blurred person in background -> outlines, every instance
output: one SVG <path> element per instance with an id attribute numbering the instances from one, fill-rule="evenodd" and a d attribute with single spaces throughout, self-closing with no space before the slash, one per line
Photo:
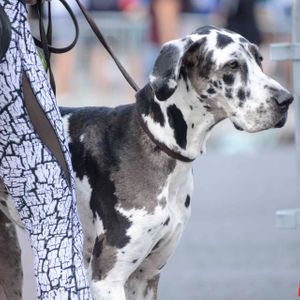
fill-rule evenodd
<path id="1" fill-rule="evenodd" d="M 80 106 L 83 99 L 85 105 L 97 105 L 114 106 L 120 104 L 121 100 L 128 102 L 129 99 L 134 99 L 134 95 L 125 82 L 111 57 L 100 43 L 81 13 L 78 14 L 79 9 L 76 3 L 73 1 L 71 7 L 77 16 L 80 28 L 80 33 L 78 47 L 70 52 L 63 54 L 53 55 L 53 64 L 54 74 L 57 84 L 57 90 L 58 100 L 61 104 L 69 106 Z M 136 34 L 135 22 L 134 17 L 138 18 L 142 7 L 140 1 L 136 0 L 86 0 L 82 3 L 88 10 L 115 53 L 133 75 L 134 78 L 139 76 L 141 72 L 141 63 L 136 51 L 141 50 L 133 44 Z M 57 1 L 53 1 L 53 24 L 54 44 L 60 46 L 68 44 L 73 38 L 74 32 L 70 18 L 61 4 Z M 129 92 L 130 96 L 125 94 Z"/>
<path id="2" fill-rule="evenodd" d="M 175 39 L 179 37 L 180 31 L 181 22 L 180 15 L 185 1 L 181 0 L 144 0 L 144 4 L 147 5 L 149 14 L 149 22 L 150 20 L 148 36 L 149 34 L 149 40 L 144 53 L 145 75 L 147 81 L 150 74 L 155 60 L 159 52 L 161 47 L 165 42 Z"/>
<path id="3" fill-rule="evenodd" d="M 183 1 L 183 11 L 191 13 L 206 14 L 211 14 L 215 12 L 218 8 L 221 0 L 186 0 L 188 1 Z M 208 24 L 206 25 L 210 25 L 212 24 Z"/>
<path id="4" fill-rule="evenodd" d="M 142 64 L 139 54 L 140 48 L 135 45 L 135 38 L 139 31 L 138 25 L 140 21 L 136 22 L 141 16 L 143 9 L 142 1 L 136 0 L 109 0 L 105 1 L 93 0 L 89 0 L 89 9 L 94 19 L 116 55 L 124 65 L 133 78 L 140 78 L 141 68 Z M 94 90 L 96 91 L 96 96 L 101 104 L 107 106 L 113 106 L 130 101 L 134 101 L 134 93 L 123 78 L 112 59 L 93 34 L 91 30 L 89 30 L 85 39 L 87 44 L 89 45 L 91 78 Z"/>
<path id="5" fill-rule="evenodd" d="M 221 0 L 220 7 L 221 12 L 223 13 L 225 18 L 225 22 L 224 27 L 235 32 L 239 33 L 251 42 L 260 45 L 262 42 L 262 38 L 261 33 L 258 27 L 255 10 L 255 0 Z"/>
<path id="6" fill-rule="evenodd" d="M 59 101 L 65 105 L 69 105 L 72 104 L 72 100 L 70 94 L 72 87 L 71 85 L 72 83 L 76 58 L 78 58 L 78 54 L 76 49 L 72 49 L 72 50 L 65 53 L 59 54 L 53 54 L 53 68 L 54 76 L 56 81 L 57 93 L 57 97 Z M 51 5 L 53 20 L 53 44 L 58 47 L 64 47 L 72 41 L 75 34 L 74 26 L 72 26 L 72 22 L 68 13 L 63 5 L 59 1 L 53 0 L 55 1 L 51 1 Z M 72 10 L 75 14 L 77 18 L 81 16 L 79 7 L 75 1 L 67 1 Z M 81 0 L 81 1 L 85 7 L 89 0 Z"/>
<path id="7" fill-rule="evenodd" d="M 182 35 L 188 34 L 192 31 L 201 26 L 204 25 L 204 15 L 209 15 L 217 11 L 220 0 L 148 0 L 150 20 L 150 42 L 146 54 L 146 76 L 150 73 L 156 58 L 162 45 L 163 44 L 171 40 L 179 38 Z M 193 24 L 193 28 L 191 30 L 184 27 L 183 13 L 199 14 L 199 18 L 196 25 Z"/>
<path id="8" fill-rule="evenodd" d="M 175 39 L 179 37 L 180 28 L 180 14 L 184 1 L 180 0 L 153 0 L 150 5 L 151 25 L 151 41 L 159 46 L 160 46 L 166 42 Z"/>

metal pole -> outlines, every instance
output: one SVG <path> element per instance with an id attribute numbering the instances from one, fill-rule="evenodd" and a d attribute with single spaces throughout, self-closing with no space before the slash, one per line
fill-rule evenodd
<path id="1" fill-rule="evenodd" d="M 295 103 L 295 131 L 296 147 L 297 160 L 298 178 L 299 182 L 300 180 L 300 59 L 295 59 L 293 62 L 293 84 Z M 300 0 L 293 0 L 292 21 L 292 42 L 294 45 L 300 42 Z M 300 181 L 298 185 L 300 186 Z"/>
<path id="2" fill-rule="evenodd" d="M 294 0 L 292 10 L 292 44 L 277 44 L 271 45 L 271 56 L 273 60 L 287 60 L 289 59 L 293 61 L 293 81 L 295 104 L 295 135 L 296 153 L 297 157 L 296 158 L 298 178 L 298 186 L 300 191 L 300 80 L 300 12 L 300 0 Z M 287 210 L 276 211 L 276 223 L 278 228 L 293 229 L 300 228 L 300 209 L 287 209 Z"/>

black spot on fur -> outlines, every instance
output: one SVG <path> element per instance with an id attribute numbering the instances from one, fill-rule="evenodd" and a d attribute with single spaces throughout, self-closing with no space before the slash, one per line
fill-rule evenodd
<path id="1" fill-rule="evenodd" d="M 185 201 L 185 206 L 187 209 L 190 205 L 190 197 L 188 194 Z"/>
<path id="2" fill-rule="evenodd" d="M 233 40 L 230 36 L 220 33 L 218 33 L 217 36 L 217 42 L 216 46 L 219 48 L 223 49 L 224 48 L 228 45 L 233 42 Z"/>
<path id="3" fill-rule="evenodd" d="M 243 106 L 245 102 L 246 97 L 244 89 L 240 88 L 238 91 L 238 94 L 237 95 L 240 100 L 239 105 L 239 107 L 243 107 Z"/>
<path id="4" fill-rule="evenodd" d="M 212 94 L 216 93 L 215 89 L 211 87 L 206 91 L 210 94 Z"/>
<path id="5" fill-rule="evenodd" d="M 150 85 L 148 83 L 143 89 L 138 92 L 136 96 L 139 103 L 139 111 L 146 116 L 151 116 L 154 121 L 158 123 L 163 127 L 165 123 L 165 119 L 160 106 L 157 102 L 154 101 L 154 96 L 153 91 Z"/>
<path id="6" fill-rule="evenodd" d="M 245 96 L 246 98 L 245 93 L 245 92 L 243 88 L 241 88 L 238 90 L 238 94 L 237 95 L 240 100 L 245 100 Z"/>
<path id="7" fill-rule="evenodd" d="M 177 87 L 177 85 L 174 87 L 169 87 L 167 82 L 167 78 L 157 78 L 153 83 L 152 85 L 155 92 L 156 98 L 161 101 L 165 101 L 166 100 L 172 96 Z M 170 79 L 174 79 L 171 77 L 170 75 Z"/>
<path id="8" fill-rule="evenodd" d="M 101 255 L 103 248 L 103 244 L 104 236 L 97 236 L 95 240 L 95 242 L 93 250 L 93 256 L 97 257 L 97 258 Z"/>
<path id="9" fill-rule="evenodd" d="M 193 110 L 193 106 L 191 105 L 190 104 L 190 109 Z"/>
<path id="10" fill-rule="evenodd" d="M 230 98 L 228 99 L 232 99 L 232 89 L 230 88 L 225 88 L 225 97 Z"/>
<path id="11" fill-rule="evenodd" d="M 194 128 L 194 123 L 192 123 L 191 127 Z"/>
<path id="12" fill-rule="evenodd" d="M 241 73 L 241 78 L 244 83 L 247 83 L 248 79 L 248 67 L 246 63 L 247 62 L 243 62 L 241 65 L 240 71 Z"/>
<path id="13" fill-rule="evenodd" d="M 233 85 L 234 82 L 234 78 L 233 74 L 224 74 L 223 76 L 223 80 L 226 85 Z"/>
<path id="14" fill-rule="evenodd" d="M 108 244 L 118 248 L 122 248 L 131 240 L 126 234 L 127 229 L 130 227 L 131 223 L 125 216 L 120 213 L 114 208 L 117 203 L 117 198 L 115 195 L 115 187 L 113 182 L 111 181 L 109 172 L 105 170 L 101 170 L 97 163 L 90 154 L 86 154 L 86 158 L 85 159 L 89 182 L 93 188 L 91 196 L 90 206 L 95 218 L 97 213 L 103 222 L 104 229 L 106 230 L 107 240 Z M 119 226 L 115 226 L 116 223 Z"/>
<path id="15" fill-rule="evenodd" d="M 137 259 L 135 259 L 131 262 L 134 264 L 139 260 Z"/>
<path id="16" fill-rule="evenodd" d="M 72 163 L 73 169 L 76 174 L 81 181 L 83 179 L 85 167 L 84 166 L 84 160 L 82 160 L 82 158 L 84 155 L 84 149 L 83 145 L 78 138 L 71 143 L 69 143 L 69 149 L 72 155 Z"/>
<path id="17" fill-rule="evenodd" d="M 180 147 L 184 149 L 186 148 L 187 140 L 187 125 L 183 117 L 182 113 L 177 107 L 174 103 L 167 108 L 167 112 L 169 124 L 172 129 L 173 129 L 174 133 L 174 137 L 176 141 L 176 142 Z"/>
<path id="18" fill-rule="evenodd" d="M 119 144 L 125 139 L 126 126 L 123 125 L 128 123 L 132 118 L 132 114 L 130 106 L 123 106 L 115 109 L 92 107 L 75 109 L 69 119 L 69 133 L 71 141 L 70 147 L 72 162 L 76 176 L 80 178 L 86 175 L 92 190 L 90 202 L 90 206 L 95 218 L 98 214 L 103 223 L 106 241 L 108 245 L 122 248 L 130 241 L 130 237 L 126 235 L 127 229 L 131 226 L 131 221 L 115 209 L 118 200 L 115 194 L 115 187 L 114 183 L 110 178 L 112 168 L 117 169 L 120 161 L 116 150 Z M 80 142 L 81 135 L 89 132 L 88 128 L 94 132 L 99 131 L 99 154 L 90 151 L 85 145 L 85 139 L 83 143 Z M 117 114 L 121 116 L 120 121 L 112 126 Z M 101 160 L 97 159 L 100 155 Z"/>
<path id="19" fill-rule="evenodd" d="M 218 88 L 219 87 L 219 83 L 217 81 L 213 81 L 213 83 L 214 87 Z"/>
<path id="20" fill-rule="evenodd" d="M 198 64 L 199 76 L 205 78 L 209 78 L 211 70 L 212 70 L 214 63 L 213 58 L 212 60 L 214 51 L 212 50 L 209 51 L 199 59 Z"/>
<path id="21" fill-rule="evenodd" d="M 187 93 L 190 89 L 189 86 L 187 73 L 185 68 L 183 67 L 181 67 L 180 76 L 179 78 L 182 78 L 184 80 L 186 87 Z"/>
<path id="22" fill-rule="evenodd" d="M 207 105 L 202 106 L 208 111 L 212 110 L 211 109 L 211 107 Z"/>
<path id="23" fill-rule="evenodd" d="M 164 226 L 168 226 L 168 225 L 170 221 L 170 217 L 169 216 L 163 224 Z"/>

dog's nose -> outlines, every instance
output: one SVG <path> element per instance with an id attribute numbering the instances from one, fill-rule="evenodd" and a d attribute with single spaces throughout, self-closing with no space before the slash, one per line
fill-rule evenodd
<path id="1" fill-rule="evenodd" d="M 287 106 L 293 102 L 294 98 L 290 93 L 283 90 L 280 90 L 274 98 L 278 105 L 281 106 Z"/>

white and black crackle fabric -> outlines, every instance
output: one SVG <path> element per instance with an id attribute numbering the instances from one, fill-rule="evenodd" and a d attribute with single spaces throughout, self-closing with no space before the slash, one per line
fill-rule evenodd
<path id="1" fill-rule="evenodd" d="M 0 5 L 10 20 L 11 26 L 11 40 L 7 51 L 0 63 L 0 175 L 13 199 L 22 220 L 29 234 L 35 258 L 35 273 L 37 281 L 39 299 L 91 299 L 87 278 L 85 273 L 82 255 L 82 228 L 78 217 L 75 200 L 73 179 L 69 176 L 70 164 L 69 154 L 64 137 L 63 126 L 55 99 L 36 51 L 32 38 L 27 20 L 27 14 L 25 4 L 18 0 L 0 0 Z M 40 126 L 42 132 L 49 124 L 55 136 L 65 163 L 66 170 L 50 149 L 42 142 L 43 138 L 35 130 L 36 126 L 29 116 L 29 109 L 25 104 L 26 100 L 25 85 L 34 97 L 36 104 L 43 113 L 42 116 L 37 116 L 37 120 L 41 120 Z"/>

